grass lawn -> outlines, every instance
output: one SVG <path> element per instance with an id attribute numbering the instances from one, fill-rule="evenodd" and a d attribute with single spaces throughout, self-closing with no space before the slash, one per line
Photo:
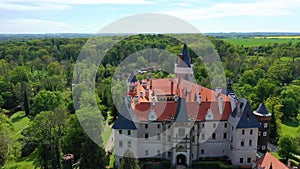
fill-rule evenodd
<path id="1" fill-rule="evenodd" d="M 19 111 L 21 112 L 17 112 L 10 117 L 14 127 L 12 134 L 12 136 L 13 140 L 17 141 L 17 140 L 22 138 L 21 132 L 29 126 L 30 120 L 29 118 L 25 116 L 25 112 L 23 111 Z M 7 163 L 8 164 L 4 166 L 3 169 L 24 169 L 35 168 L 33 164 L 34 160 L 35 159 L 37 154 L 35 152 L 26 157 L 21 158 L 17 160 L 12 160 Z M 15 151 L 21 151 L 21 145 L 19 146 L 17 146 Z"/>
<path id="2" fill-rule="evenodd" d="M 282 121 L 281 128 L 281 135 L 288 135 L 294 137 L 296 136 L 298 130 L 299 132 L 300 128 L 300 123 L 296 121 Z"/>
<path id="3" fill-rule="evenodd" d="M 107 143 L 112 132 L 112 130 L 111 126 L 109 126 L 105 125 L 102 135 L 103 143 L 103 144 L 105 147 Z"/>
<path id="4" fill-rule="evenodd" d="M 298 121 L 286 120 L 287 121 L 282 121 L 281 126 L 281 136 L 285 135 L 293 137 L 295 137 L 298 132 L 300 129 L 300 123 Z M 278 154 L 277 152 L 272 152 L 272 156 L 273 155 L 277 158 L 281 160 L 283 160 Z M 298 165 L 298 162 L 294 160 L 290 159 L 294 165 Z"/>
<path id="5" fill-rule="evenodd" d="M 13 124 L 14 128 L 12 135 L 12 136 L 14 139 L 18 139 L 24 137 L 21 134 L 22 131 L 26 128 L 27 128 L 30 122 L 30 119 L 29 118 L 25 116 L 25 112 L 23 111 L 19 111 L 21 112 L 18 112 L 12 115 L 10 118 Z"/>

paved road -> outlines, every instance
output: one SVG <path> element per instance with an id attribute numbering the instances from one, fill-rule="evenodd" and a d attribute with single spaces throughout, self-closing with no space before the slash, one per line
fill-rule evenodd
<path id="1" fill-rule="evenodd" d="M 178 165 L 177 164 L 176 169 L 185 169 L 187 168 L 183 165 Z"/>

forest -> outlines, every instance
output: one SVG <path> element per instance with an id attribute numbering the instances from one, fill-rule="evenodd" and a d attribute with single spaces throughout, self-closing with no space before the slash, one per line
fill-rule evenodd
<path id="1" fill-rule="evenodd" d="M 102 138 L 100 132 L 96 143 L 83 130 L 76 115 L 75 110 L 92 117 L 95 108 L 99 109 L 107 126 L 111 125 L 118 116 L 118 112 L 113 102 L 112 89 L 113 76 L 119 64 L 129 55 L 137 51 L 149 48 L 161 49 L 176 54 L 180 53 L 183 45 L 181 41 L 166 35 L 156 35 L 149 34 L 124 37 L 116 36 L 102 36 L 96 38 L 97 42 L 110 45 L 115 44 L 110 50 L 107 46 L 97 50 L 106 52 L 105 56 L 97 69 L 95 76 L 95 92 L 92 93 L 74 79 L 74 71 L 78 66 L 76 62 L 79 55 L 88 38 L 54 38 L 24 39 L 20 38 L 0 41 L 0 167 L 5 169 L 14 168 L 65 168 L 61 157 L 66 154 L 74 154 L 74 160 L 80 168 L 105 168 L 111 166 L 112 156 L 97 144 L 105 144 L 107 138 Z M 251 46 L 245 46 L 228 42 L 211 36 L 207 36 L 221 60 L 225 71 L 226 81 L 232 81 L 234 90 L 238 96 L 246 98 L 250 102 L 253 111 L 257 109 L 260 103 L 264 102 L 272 115 L 270 131 L 270 142 L 283 147 L 290 143 L 294 146 L 288 146 L 289 152 L 278 151 L 278 158 L 290 158 L 300 161 L 294 155 L 300 155 L 300 42 L 296 43 L 273 43 Z M 209 74 L 207 68 L 203 62 L 203 56 L 199 56 L 190 49 L 190 53 L 194 63 L 195 81 L 203 86 L 211 87 Z M 138 80 L 150 76 L 157 78 L 172 76 L 160 70 L 137 75 Z M 193 35 L 178 35 L 189 43 L 188 39 L 192 39 L 191 46 L 199 40 Z M 146 65 L 151 64 L 140 55 L 133 64 Z M 202 44 L 199 50 L 206 53 L 212 49 L 206 44 Z M 167 56 L 162 55 L 152 57 L 158 62 Z M 99 119 L 95 118 L 88 123 L 97 123 Z M 100 131 L 106 127 L 99 125 Z M 84 64 L 80 67 L 86 67 L 89 63 Z M 96 107 L 93 101 L 96 97 Z M 76 91 L 87 91 L 82 93 Z"/>

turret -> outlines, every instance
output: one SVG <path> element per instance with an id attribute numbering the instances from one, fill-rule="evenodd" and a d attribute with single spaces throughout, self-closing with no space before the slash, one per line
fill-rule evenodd
<path id="1" fill-rule="evenodd" d="M 263 153 L 267 151 L 267 147 L 269 136 L 269 135 L 268 131 L 270 122 L 272 117 L 271 118 L 272 114 L 270 113 L 269 113 L 264 103 L 261 103 L 257 110 L 253 112 L 253 113 L 258 121 L 260 122 L 260 126 L 258 134 L 258 151 L 264 152 Z"/>

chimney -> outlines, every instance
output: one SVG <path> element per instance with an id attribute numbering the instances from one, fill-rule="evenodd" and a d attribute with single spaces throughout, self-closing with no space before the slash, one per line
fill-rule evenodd
<path id="1" fill-rule="evenodd" d="M 287 165 L 288 168 L 291 168 L 291 162 L 292 161 L 288 160 Z"/>
<path id="2" fill-rule="evenodd" d="M 149 89 L 147 87 L 145 90 L 145 97 L 148 101 L 149 99 Z"/>
<path id="3" fill-rule="evenodd" d="M 171 82 L 171 95 L 173 95 L 173 94 L 174 90 L 173 92 L 174 88 L 174 82 L 172 77 Z"/>

